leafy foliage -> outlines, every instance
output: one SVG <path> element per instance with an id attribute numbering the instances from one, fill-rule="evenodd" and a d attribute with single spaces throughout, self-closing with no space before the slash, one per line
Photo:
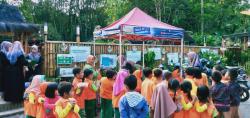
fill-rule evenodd
<path id="1" fill-rule="evenodd" d="M 209 60 L 209 62 L 210 62 L 208 66 L 211 67 L 212 67 L 218 63 L 219 61 L 222 66 L 226 66 L 227 65 L 226 61 L 227 63 L 227 58 L 223 57 L 220 55 L 213 52 L 209 52 L 211 51 L 207 52 L 202 52 L 204 53 L 200 52 L 200 58 L 203 58 Z"/>
<path id="2" fill-rule="evenodd" d="M 248 16 L 240 14 L 240 11 L 250 8 L 250 4 L 242 4 L 248 0 L 208 0 L 204 1 L 204 14 L 201 16 L 201 5 L 200 0 L 38 0 L 38 3 L 33 3 L 32 0 L 23 0 L 20 9 L 28 22 L 32 22 L 38 24 L 43 24 L 47 21 L 53 31 L 48 33 L 51 34 L 50 40 L 75 40 L 75 29 L 77 25 L 80 25 L 81 31 L 81 37 L 82 41 L 88 41 L 92 39 L 93 30 L 97 24 L 104 27 L 118 19 L 130 11 L 133 7 L 138 7 L 153 17 L 166 23 L 168 23 L 178 27 L 181 27 L 187 31 L 192 31 L 194 39 L 198 45 L 203 45 L 203 37 L 207 37 L 206 38 L 207 45 L 215 46 L 216 45 L 220 45 L 221 34 L 229 34 L 238 32 L 242 32 L 245 30 L 250 31 L 249 25 L 250 25 Z M 204 20 L 204 36 L 201 33 L 201 21 Z"/>
<path id="3" fill-rule="evenodd" d="M 144 59 L 145 63 L 146 68 L 147 67 L 154 68 L 155 66 L 155 56 L 156 56 L 154 52 L 153 51 L 149 51 L 144 55 L 145 61 Z"/>

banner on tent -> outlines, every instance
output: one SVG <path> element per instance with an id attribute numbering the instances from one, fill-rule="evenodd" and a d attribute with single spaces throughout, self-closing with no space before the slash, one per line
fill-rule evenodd
<path id="1" fill-rule="evenodd" d="M 104 69 L 109 68 L 115 68 L 117 64 L 117 55 L 105 54 L 101 54 L 100 57 L 100 67 Z"/>
<path id="2" fill-rule="evenodd" d="M 155 54 L 155 60 L 160 60 L 162 58 L 161 49 L 162 48 L 148 48 L 148 51 L 153 51 Z"/>
<path id="3" fill-rule="evenodd" d="M 141 61 L 141 51 L 127 51 L 126 54 L 126 59 L 127 61 L 131 61 L 136 63 L 137 61 Z"/>
<path id="4" fill-rule="evenodd" d="M 74 62 L 85 62 L 87 60 L 87 56 L 90 55 L 91 47 L 89 46 L 71 46 L 70 49 L 70 54 L 74 56 Z"/>
<path id="5" fill-rule="evenodd" d="M 123 32 L 126 34 L 130 34 L 145 35 L 150 35 L 151 34 L 150 29 L 149 27 L 144 27 L 134 26 L 127 25 L 123 26 Z"/>
<path id="6" fill-rule="evenodd" d="M 181 39 L 183 36 L 183 31 L 179 30 L 164 29 L 158 28 L 152 28 L 152 35 L 156 37 L 165 38 L 170 38 Z"/>

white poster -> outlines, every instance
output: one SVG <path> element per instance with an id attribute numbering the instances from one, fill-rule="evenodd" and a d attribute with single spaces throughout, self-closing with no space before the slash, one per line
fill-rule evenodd
<path id="1" fill-rule="evenodd" d="M 73 72 L 73 68 L 59 68 L 59 77 L 74 77 Z"/>
<path id="2" fill-rule="evenodd" d="M 219 54 L 219 53 L 218 49 L 214 49 L 212 50 L 214 54 Z"/>
<path id="3" fill-rule="evenodd" d="M 85 62 L 87 60 L 87 56 L 90 55 L 91 49 L 91 47 L 89 46 L 71 46 L 70 49 L 70 54 L 74 56 L 74 62 Z"/>
<path id="4" fill-rule="evenodd" d="M 210 51 L 210 49 L 208 48 L 202 48 L 200 49 L 202 53 L 205 53 Z"/>
<path id="5" fill-rule="evenodd" d="M 155 54 L 155 60 L 160 60 L 162 57 L 161 52 L 161 48 L 148 48 L 148 51 L 153 51 Z"/>
<path id="6" fill-rule="evenodd" d="M 174 63 L 175 64 L 179 63 L 179 57 L 178 53 L 167 53 L 168 64 Z"/>
<path id="7" fill-rule="evenodd" d="M 126 59 L 127 61 L 131 61 L 135 63 L 138 61 L 141 61 L 141 51 L 127 51 L 126 54 Z"/>
<path id="8" fill-rule="evenodd" d="M 105 54 L 101 54 L 100 57 L 100 67 L 104 69 L 109 68 L 115 68 L 117 64 L 117 55 Z"/>

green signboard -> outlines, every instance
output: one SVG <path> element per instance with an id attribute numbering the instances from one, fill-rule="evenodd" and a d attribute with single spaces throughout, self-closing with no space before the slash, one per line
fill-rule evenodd
<path id="1" fill-rule="evenodd" d="M 73 56 L 69 54 L 57 54 L 57 64 L 72 64 L 73 60 Z"/>

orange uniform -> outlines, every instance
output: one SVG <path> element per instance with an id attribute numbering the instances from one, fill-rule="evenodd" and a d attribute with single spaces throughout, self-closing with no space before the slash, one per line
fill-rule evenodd
<path id="1" fill-rule="evenodd" d="M 196 118 L 213 118 L 217 116 L 218 114 L 218 113 L 214 105 L 212 104 L 205 104 L 201 103 L 198 101 L 196 101 L 195 106 L 196 112 L 198 115 L 198 117 Z"/>
<path id="2" fill-rule="evenodd" d="M 78 105 L 72 106 L 70 103 L 71 100 L 75 100 L 72 98 L 67 99 L 61 98 L 55 103 L 55 109 L 56 117 L 59 118 L 80 118 L 80 117 L 78 113 L 80 109 Z"/>
<path id="3" fill-rule="evenodd" d="M 208 82 L 207 75 L 203 73 L 202 74 L 202 78 L 200 79 L 195 79 L 195 84 L 198 86 L 202 86 L 203 85 L 208 86 Z"/>
<path id="4" fill-rule="evenodd" d="M 80 83 L 82 83 L 82 79 L 76 78 L 75 77 L 72 83 L 74 92 L 74 95 L 73 95 L 77 102 L 77 105 L 81 108 L 79 109 L 84 109 L 85 105 L 85 101 L 84 97 L 85 97 L 80 87 L 79 89 L 77 85 Z"/>
<path id="5" fill-rule="evenodd" d="M 142 70 L 137 70 L 132 74 L 136 76 L 137 82 L 137 86 L 135 90 L 138 92 L 141 92 L 142 80 Z"/>
<path id="6" fill-rule="evenodd" d="M 118 108 L 119 104 L 119 101 L 122 96 L 126 93 L 125 89 L 123 90 L 118 94 L 120 95 L 114 96 L 116 95 L 112 95 L 112 103 L 114 108 Z"/>
<path id="7" fill-rule="evenodd" d="M 108 77 L 103 77 L 101 80 L 100 93 L 100 97 L 103 98 L 108 99 L 112 99 L 113 88 L 114 80 L 110 79 L 106 78 Z"/>
<path id="8" fill-rule="evenodd" d="M 181 111 L 178 111 L 173 114 L 173 118 L 183 118 L 184 117 L 184 113 L 183 110 L 179 110 Z M 169 89 L 169 94 L 173 100 L 174 97 L 174 92 L 170 90 Z M 178 93 L 181 91 L 177 91 L 175 96 L 176 100 L 177 98 L 180 94 Z M 174 102 L 177 104 L 179 104 L 177 100 Z"/>
<path id="9" fill-rule="evenodd" d="M 142 83 L 141 92 L 142 96 L 144 96 L 149 106 L 150 104 L 151 106 L 151 99 L 153 92 L 153 81 L 151 79 L 147 78 L 145 78 L 145 79 Z"/>
<path id="10" fill-rule="evenodd" d="M 25 110 L 23 111 L 25 111 L 25 115 L 29 116 L 36 117 L 37 111 L 37 98 L 35 93 L 33 92 L 29 92 L 27 98 L 29 98 L 24 101 L 25 106 Z"/>
<path id="11" fill-rule="evenodd" d="M 45 96 L 45 92 L 47 88 L 48 84 L 47 82 L 43 82 L 40 86 L 40 90 L 41 92 L 39 96 L 38 96 L 37 111 L 36 118 L 45 118 L 45 113 L 46 115 L 44 106 Z"/>
<path id="12" fill-rule="evenodd" d="M 96 99 L 96 92 L 93 88 L 93 81 L 91 79 L 87 79 L 86 77 L 85 82 L 88 83 L 88 87 L 83 90 L 83 94 L 85 95 L 85 100 L 91 100 Z"/>
<path id="13" fill-rule="evenodd" d="M 198 118 L 198 114 L 197 113 L 194 106 L 185 94 L 182 94 L 183 97 L 182 98 L 181 102 L 183 109 L 182 110 L 183 114 L 183 118 Z"/>

